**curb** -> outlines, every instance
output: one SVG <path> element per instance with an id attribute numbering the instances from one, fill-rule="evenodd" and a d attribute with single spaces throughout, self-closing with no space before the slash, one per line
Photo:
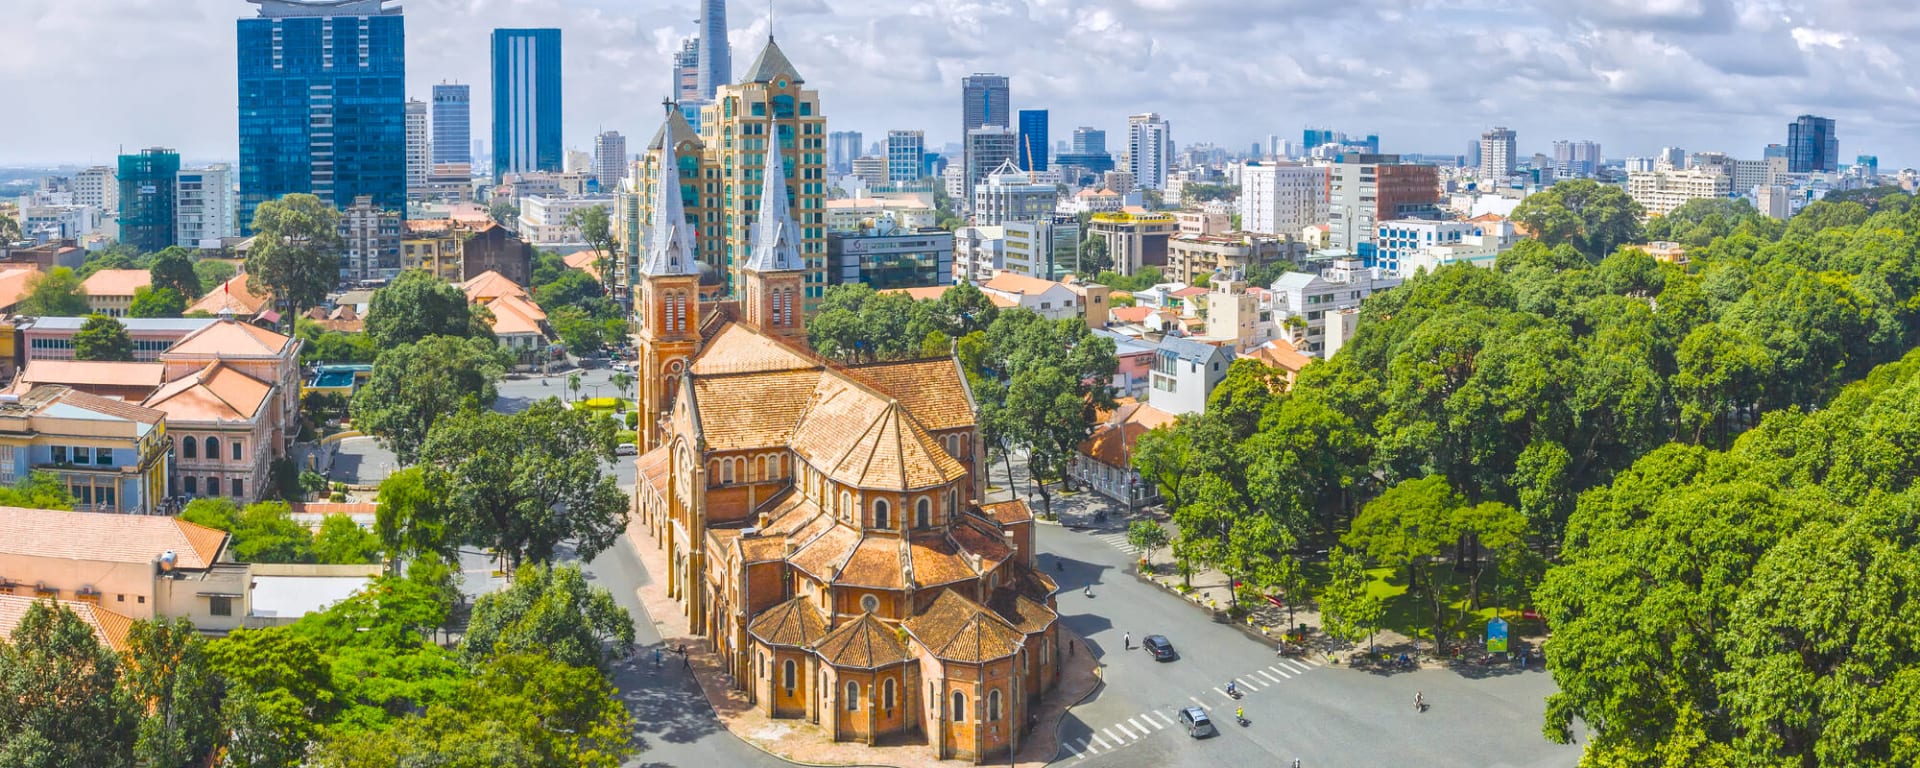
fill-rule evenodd
<path id="1" fill-rule="evenodd" d="M 1043 767 L 1060 761 L 1058 756 L 1065 742 L 1060 737 L 1060 727 L 1067 715 L 1071 713 L 1074 708 L 1087 702 L 1103 689 L 1105 685 L 1104 676 L 1104 664 L 1096 663 L 1092 671 L 1097 683 L 1085 694 L 1079 699 L 1066 705 L 1053 723 L 1054 731 L 1054 757 L 1041 763 Z"/>

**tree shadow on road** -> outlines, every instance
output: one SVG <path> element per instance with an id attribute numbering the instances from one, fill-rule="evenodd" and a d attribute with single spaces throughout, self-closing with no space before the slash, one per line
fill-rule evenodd
<path id="1" fill-rule="evenodd" d="M 635 656 L 635 661 L 615 675 L 622 699 L 635 721 L 637 742 L 643 746 L 650 740 L 676 744 L 690 744 L 721 730 L 720 722 L 696 684 L 679 669 L 679 656 L 664 652 L 662 666 L 656 669 L 651 662 L 653 647 L 642 647 Z"/>

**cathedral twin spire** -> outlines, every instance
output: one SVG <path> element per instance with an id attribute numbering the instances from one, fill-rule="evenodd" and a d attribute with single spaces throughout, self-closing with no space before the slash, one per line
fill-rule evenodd
<path id="1" fill-rule="evenodd" d="M 804 266 L 798 244 L 800 233 L 791 213 L 784 159 L 777 126 L 769 120 L 768 143 L 763 173 L 763 186 L 751 253 L 744 269 L 751 272 L 778 272 L 803 270 Z"/>
<path id="2" fill-rule="evenodd" d="M 697 275 L 698 271 L 693 248 L 694 228 L 687 224 L 677 168 L 677 157 L 671 143 L 662 143 L 654 196 L 653 216 L 649 228 L 642 273 L 649 276 Z"/>

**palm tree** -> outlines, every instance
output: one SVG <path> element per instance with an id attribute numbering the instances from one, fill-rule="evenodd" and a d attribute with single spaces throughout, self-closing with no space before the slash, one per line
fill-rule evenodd
<path id="1" fill-rule="evenodd" d="M 580 375 L 576 373 L 568 375 L 567 384 L 573 395 L 574 400 L 578 401 L 579 392 L 582 386 Z"/>
<path id="2" fill-rule="evenodd" d="M 611 376 L 610 381 L 620 394 L 623 400 L 627 398 L 628 392 L 634 384 L 634 379 L 628 374 L 624 372 L 616 372 Z"/>

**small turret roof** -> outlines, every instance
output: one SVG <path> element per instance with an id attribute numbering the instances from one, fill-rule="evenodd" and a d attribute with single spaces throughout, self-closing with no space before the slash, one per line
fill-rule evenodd
<path id="1" fill-rule="evenodd" d="M 795 83 L 806 82 L 770 36 L 766 45 L 747 71 L 741 83 L 773 83 L 783 76 L 789 81 Z"/>

